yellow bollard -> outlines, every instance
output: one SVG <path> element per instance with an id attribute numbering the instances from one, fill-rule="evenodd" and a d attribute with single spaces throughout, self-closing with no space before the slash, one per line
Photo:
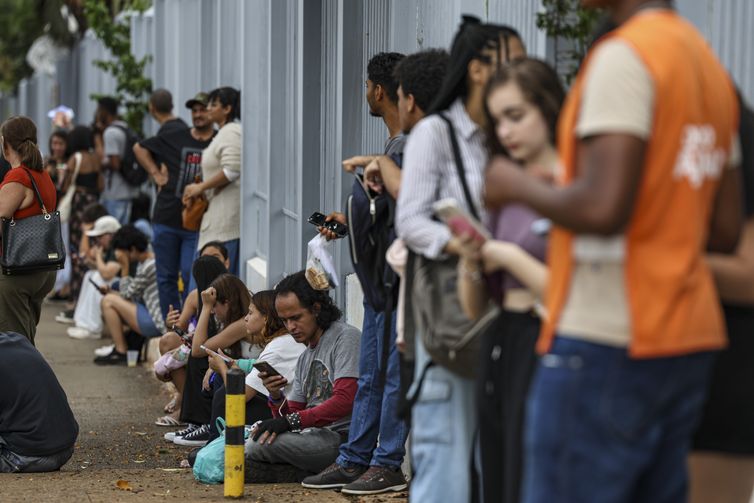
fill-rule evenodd
<path id="1" fill-rule="evenodd" d="M 224 482 L 224 497 L 241 498 L 244 494 L 244 431 L 246 402 L 245 397 L 245 374 L 238 367 L 228 370 L 226 390 L 226 402 L 225 459 Z"/>

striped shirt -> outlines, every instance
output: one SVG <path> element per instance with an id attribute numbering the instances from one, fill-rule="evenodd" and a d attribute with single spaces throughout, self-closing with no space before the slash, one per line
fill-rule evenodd
<path id="1" fill-rule="evenodd" d="M 429 258 L 438 258 L 451 237 L 448 227 L 433 218 L 433 203 L 444 198 L 455 198 L 461 207 L 469 210 L 458 175 L 451 142 L 446 122 L 438 116 L 431 115 L 418 122 L 410 133 L 404 151 L 401 186 L 398 199 L 395 221 L 397 232 L 411 250 Z M 483 185 L 483 175 L 487 160 L 484 131 L 467 115 L 462 99 L 458 98 L 444 113 L 451 121 L 454 127 L 465 171 L 465 178 L 472 197 L 481 217 L 481 197 Z"/>
<path id="2" fill-rule="evenodd" d="M 166 329 L 162 315 L 157 284 L 155 258 L 150 258 L 138 264 L 135 276 L 122 278 L 120 282 L 120 295 L 125 299 L 135 302 L 144 304 L 151 316 L 157 329 L 161 332 L 165 332 Z"/>

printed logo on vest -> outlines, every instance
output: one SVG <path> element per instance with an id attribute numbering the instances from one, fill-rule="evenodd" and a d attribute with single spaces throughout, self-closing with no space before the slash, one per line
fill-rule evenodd
<path id="1" fill-rule="evenodd" d="M 711 125 L 686 125 L 683 131 L 680 150 L 676 160 L 673 174 L 676 179 L 686 178 L 694 190 L 700 188 L 706 179 L 718 179 L 724 166 L 726 158 L 726 152 L 720 148 L 716 148 L 716 131 Z"/>

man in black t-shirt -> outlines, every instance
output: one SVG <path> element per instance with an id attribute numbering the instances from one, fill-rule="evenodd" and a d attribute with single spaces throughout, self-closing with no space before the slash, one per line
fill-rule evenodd
<path id="1" fill-rule="evenodd" d="M 57 470 L 69 460 L 73 453 L 79 429 L 64 392 L 53 371 L 38 350 L 22 335 L 11 332 L 0 332 L 0 382 L 4 383 L 0 391 L 0 473 L 23 472 L 47 472 Z"/>
<path id="2" fill-rule="evenodd" d="M 179 270 L 185 286 L 189 284 L 191 267 L 196 248 L 198 233 L 184 228 L 182 222 L 182 197 L 185 186 L 194 182 L 194 176 L 201 176 L 201 162 L 202 152 L 209 144 L 215 133 L 206 110 L 207 96 L 204 92 L 199 94 L 186 102 L 186 107 L 191 109 L 193 127 L 163 131 L 164 123 L 157 135 L 134 146 L 134 152 L 138 161 L 149 173 L 157 186 L 158 191 L 153 218 L 153 236 L 152 245 L 155 253 L 159 294 L 162 312 L 165 317 L 171 305 L 177 308 L 180 304 L 178 292 L 178 276 Z M 184 287 L 184 300 L 187 292 Z"/>

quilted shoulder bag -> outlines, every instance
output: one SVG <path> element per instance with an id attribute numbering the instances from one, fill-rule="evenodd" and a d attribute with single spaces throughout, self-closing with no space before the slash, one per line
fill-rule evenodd
<path id="1" fill-rule="evenodd" d="M 48 270 L 57 270 L 63 268 L 65 259 L 65 248 L 62 237 L 60 215 L 58 211 L 50 213 L 45 206 L 35 180 L 29 171 L 24 169 L 29 177 L 38 203 L 42 211 L 42 215 L 36 215 L 21 219 L 9 218 L 0 218 L 2 231 L 2 255 L 0 263 L 4 275 L 19 275 Z"/>

